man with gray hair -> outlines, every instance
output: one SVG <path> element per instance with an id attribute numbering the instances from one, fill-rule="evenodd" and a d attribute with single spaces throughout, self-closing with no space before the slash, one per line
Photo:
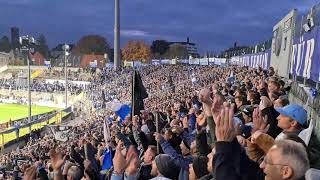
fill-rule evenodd
<path id="1" fill-rule="evenodd" d="M 270 149 L 265 157 L 263 162 L 260 165 L 261 170 L 262 168 L 265 175 L 265 180 L 279 180 L 283 179 L 290 180 L 298 180 L 304 177 L 306 172 L 309 168 L 309 162 L 307 153 L 305 147 L 300 143 L 290 140 L 277 140 L 274 144 Z"/>
<path id="2" fill-rule="evenodd" d="M 81 169 L 79 167 L 75 166 L 71 166 L 68 170 L 67 175 L 67 180 L 80 180 L 82 177 Z"/>

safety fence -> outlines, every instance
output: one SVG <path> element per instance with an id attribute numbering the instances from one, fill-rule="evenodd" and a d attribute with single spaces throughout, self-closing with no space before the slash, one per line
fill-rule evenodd
<path id="1" fill-rule="evenodd" d="M 24 137 L 29 134 L 30 134 L 31 131 L 39 130 L 43 128 L 47 125 L 54 124 L 60 124 L 63 118 L 64 118 L 70 115 L 71 111 L 71 107 L 61 110 L 55 113 L 45 117 L 41 118 L 30 123 L 25 124 L 18 127 L 16 127 L 0 132 L 0 146 L 4 147 L 6 144 L 17 140 Z"/>
<path id="2" fill-rule="evenodd" d="M 0 129 L 6 129 L 12 127 L 17 123 L 23 124 L 26 121 L 28 121 L 28 117 L 24 117 L 24 118 L 17 119 L 13 119 L 3 123 L 0 123 Z M 42 118 L 42 117 L 51 116 L 56 113 L 55 109 L 54 111 L 44 113 L 35 115 L 31 117 L 31 122 L 34 122 Z"/>

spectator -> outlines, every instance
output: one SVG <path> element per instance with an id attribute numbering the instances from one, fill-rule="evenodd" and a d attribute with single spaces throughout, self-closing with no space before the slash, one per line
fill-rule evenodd
<path id="1" fill-rule="evenodd" d="M 280 114 L 277 119 L 278 119 L 278 125 L 283 131 L 282 133 L 278 135 L 276 139 L 278 140 L 283 139 L 283 134 L 290 134 L 290 133 L 298 135 L 304 128 L 304 126 L 307 121 L 307 113 L 303 108 L 303 107 L 299 105 L 292 104 L 282 108 L 278 108 L 276 109 Z"/>
<path id="2" fill-rule="evenodd" d="M 165 154 L 161 154 L 157 156 L 156 156 L 155 160 L 152 162 L 152 166 L 151 175 L 155 177 L 150 180 L 171 180 L 178 179 L 179 175 L 179 167 L 177 166 L 176 165 L 174 161 L 169 155 Z"/>
<path id="3" fill-rule="evenodd" d="M 299 180 L 299 179 L 303 178 L 306 172 L 309 168 L 309 162 L 306 150 L 302 145 L 296 142 L 289 140 L 280 140 L 275 142 L 275 143 L 268 152 L 262 163 L 260 165 L 266 175 L 266 179 L 274 180 L 285 179 Z"/>
<path id="4" fill-rule="evenodd" d="M 194 157 L 192 164 L 189 165 L 189 180 L 195 180 L 200 179 L 205 176 L 209 174 L 207 166 L 208 160 L 208 158 L 204 156 L 196 156 L 198 157 Z"/>
<path id="5" fill-rule="evenodd" d="M 91 84 L 87 87 L 70 85 L 70 89 L 76 93 L 84 90 L 94 109 L 88 111 L 82 106 L 81 118 L 85 119 L 84 123 L 73 128 L 68 141 L 63 143 L 55 141 L 51 134 L 47 134 L 46 138 L 40 137 L 28 142 L 25 148 L 0 156 L 3 167 L 11 168 L 19 164 L 19 174 L 25 178 L 39 178 L 40 174 L 36 174 L 38 166 L 42 173 L 41 178 L 46 178 L 46 171 L 49 179 L 105 179 L 111 176 L 111 180 L 136 179 L 140 180 L 149 179 L 198 179 L 202 180 L 209 179 L 249 179 L 258 180 L 267 178 L 280 179 L 285 172 L 292 179 L 303 174 L 308 166 L 297 171 L 296 159 L 304 157 L 301 153 L 282 153 L 291 148 L 301 150 L 301 146 L 291 145 L 291 140 L 303 142 L 297 135 L 303 131 L 307 117 L 303 118 L 301 107 L 293 110 L 286 106 L 275 110 L 273 106 L 278 107 L 280 97 L 273 103 L 268 96 L 267 85 L 272 94 L 282 93 L 277 84 L 280 80 L 276 77 L 269 78 L 268 84 L 266 84 L 267 73 L 260 69 L 233 66 L 224 68 L 200 66 L 170 65 L 166 66 L 148 66 L 140 69 L 144 84 L 150 96 L 145 101 L 145 109 L 140 115 L 132 117 L 128 116 L 123 122 L 117 120 L 117 115 L 109 112 L 102 108 L 105 101 L 117 99 L 124 104 L 131 101 L 129 76 L 133 69 L 125 68 L 118 72 L 103 70 L 101 74 L 97 72 L 89 76 Z M 309 163 L 311 167 L 317 168 L 317 142 L 312 138 L 306 145 L 310 158 Z M 38 91 L 47 88 L 51 91 L 61 91 L 64 87 L 57 83 L 52 86 L 40 81 L 36 80 Z M 35 166 L 28 166 L 27 171 L 18 163 L 12 163 L 9 159 L 16 159 L 27 156 Z M 241 73 L 232 84 L 225 83 L 229 77 L 231 70 L 236 75 Z M 110 133 L 104 134 L 104 119 L 108 119 Z M 276 144 L 282 141 L 273 141 L 278 135 L 290 143 Z M 197 79 L 197 85 L 191 85 L 191 79 L 190 74 Z M 159 117 L 157 122 L 152 112 L 158 112 Z M 287 161 L 286 166 L 276 165 L 273 163 L 283 163 Z M 246 99 L 250 101 L 250 105 L 246 105 Z M 159 150 L 154 146 L 158 143 Z M 230 105 L 233 101 L 237 105 Z"/>
<path id="6" fill-rule="evenodd" d="M 274 105 L 277 109 L 277 106 L 279 108 L 284 107 L 288 105 L 289 105 L 289 101 L 287 97 L 285 96 L 281 96 L 276 100 L 274 101 Z"/>
<path id="7" fill-rule="evenodd" d="M 143 162 L 140 166 L 140 169 L 139 174 L 137 179 L 140 180 L 147 180 L 152 178 L 151 175 L 152 165 L 152 161 L 154 161 L 157 154 L 156 150 L 156 146 L 149 146 L 147 150 L 144 154 L 144 157 Z"/>

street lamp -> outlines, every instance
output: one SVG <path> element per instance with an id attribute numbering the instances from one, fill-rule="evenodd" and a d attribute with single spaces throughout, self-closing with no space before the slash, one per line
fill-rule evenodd
<path id="1" fill-rule="evenodd" d="M 64 58 L 65 64 L 64 62 L 65 66 L 65 108 L 66 108 L 68 107 L 67 102 L 67 87 L 68 89 L 67 82 L 67 57 L 69 54 L 68 52 L 70 48 L 69 45 L 65 44 L 64 44 L 62 48 L 63 48 L 64 52 Z"/>
<path id="2" fill-rule="evenodd" d="M 29 55 L 34 52 L 34 48 L 32 46 L 36 44 L 36 42 L 34 38 L 27 35 L 28 36 L 25 36 L 19 37 L 19 42 L 21 46 L 21 50 L 27 52 L 27 57 L 26 55 L 27 60 L 28 70 L 28 106 L 28 122 L 31 123 L 32 118 L 31 101 L 31 77 L 30 62 Z M 31 124 L 29 127 L 29 132 L 31 135 Z"/>

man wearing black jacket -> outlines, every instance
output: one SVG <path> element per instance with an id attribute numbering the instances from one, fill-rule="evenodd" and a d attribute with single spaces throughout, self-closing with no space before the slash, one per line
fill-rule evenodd
<path id="1" fill-rule="evenodd" d="M 147 150 L 144 154 L 143 161 L 140 166 L 139 174 L 137 178 L 137 180 L 147 180 L 152 178 L 151 173 L 152 166 L 152 162 L 156 156 L 157 155 L 157 151 L 156 146 L 150 145 Z"/>
<path id="2" fill-rule="evenodd" d="M 137 172 L 139 172 L 137 179 L 138 180 L 147 180 L 152 178 L 151 173 L 152 166 L 152 162 L 156 156 L 157 154 L 157 150 L 156 146 L 152 145 L 148 145 L 149 143 L 146 137 L 147 135 L 143 132 L 138 132 L 139 127 L 138 126 L 137 119 L 138 121 L 138 116 L 134 116 L 133 119 L 133 124 L 132 128 L 134 139 L 136 142 L 140 151 L 140 154 L 143 154 L 143 161 L 140 165 L 139 169 L 141 169 Z"/>

